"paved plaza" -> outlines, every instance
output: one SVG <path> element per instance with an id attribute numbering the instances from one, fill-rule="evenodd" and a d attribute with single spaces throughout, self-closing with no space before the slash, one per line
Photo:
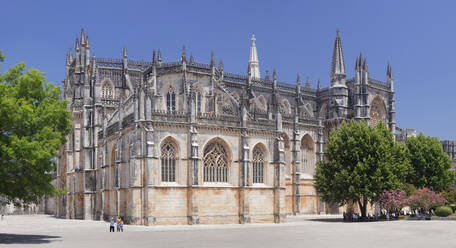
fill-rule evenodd
<path id="1" fill-rule="evenodd" d="M 403 221 L 364 223 L 342 223 L 335 217 L 316 216 L 296 217 L 292 218 L 289 223 L 281 224 L 216 225 L 180 226 L 153 226 L 149 227 L 125 225 L 125 233 L 109 233 L 109 223 L 100 221 L 66 220 L 44 215 L 34 215 L 30 216 L 6 216 L 4 221 L 0 222 L 0 247 L 128 247 L 177 247 L 181 248 L 204 247 L 228 247 L 245 248 L 259 247 L 263 248 L 306 247 L 318 248 L 323 247 L 389 247 L 456 247 L 456 221 Z"/>

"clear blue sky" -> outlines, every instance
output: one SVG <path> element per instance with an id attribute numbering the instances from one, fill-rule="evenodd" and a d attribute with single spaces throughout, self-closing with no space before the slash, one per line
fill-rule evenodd
<path id="1" fill-rule="evenodd" d="M 92 53 L 99 57 L 121 58 L 123 45 L 127 45 L 129 58 L 151 60 L 152 50 L 160 47 L 165 61 L 178 61 L 182 45 L 186 45 L 188 53 L 192 53 L 197 61 L 209 63 L 211 49 L 215 52 L 216 60 L 223 58 L 225 71 L 245 74 L 247 66 L 251 33 L 256 35 L 261 71 L 276 69 L 279 81 L 294 83 L 298 71 L 302 78 L 310 77 L 312 87 L 316 88 L 316 81 L 320 78 L 324 87 L 328 85 L 332 51 L 336 28 L 340 29 L 348 77 L 353 77 L 356 56 L 361 52 L 367 57 L 371 77 L 384 81 L 387 61 L 391 63 L 395 80 L 397 115 L 398 126 L 405 128 L 414 128 L 426 134 L 444 139 L 456 139 L 456 80 L 454 75 L 456 71 L 456 1 L 267 1 L 77 1 L 1 1 L 0 6 L 0 48 L 7 57 L 0 71 L 24 60 L 27 65 L 44 71 L 48 82 L 60 82 L 64 79 L 65 67 L 65 54 L 74 44 L 82 24 L 89 36 Z"/>

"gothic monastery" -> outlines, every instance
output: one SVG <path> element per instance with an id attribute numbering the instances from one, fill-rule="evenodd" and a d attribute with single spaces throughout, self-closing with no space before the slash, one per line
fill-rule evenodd
<path id="1" fill-rule="evenodd" d="M 82 29 L 80 38 L 76 39 L 75 52 L 69 51 L 66 60 L 66 77 L 64 81 L 64 98 L 69 101 L 68 107 L 73 117 L 72 131 L 61 150 L 57 168 L 57 186 L 68 190 L 67 194 L 57 199 L 56 212 L 59 217 L 100 220 L 119 215 L 128 223 L 143 225 L 284 222 L 288 215 L 311 213 L 339 213 L 339 208 L 320 201 L 313 185 L 314 166 L 324 157 L 324 148 L 329 132 L 348 119 L 365 120 L 373 125 L 383 120 L 392 131 L 396 130 L 395 117 L 395 102 L 391 67 L 387 65 L 386 82 L 370 78 L 367 60 L 361 54 L 356 60 L 353 78 L 347 78 L 340 35 L 336 35 L 330 73 L 329 87 L 312 89 L 308 81 L 302 86 L 299 76 L 294 84 L 279 82 L 277 72 L 261 77 L 255 37 L 252 37 L 247 75 L 239 75 L 226 72 L 221 59 L 217 66 L 212 53 L 210 64 L 196 62 L 192 56 L 188 57 L 184 47 L 180 61 L 165 62 L 160 51 L 154 53 L 150 62 L 128 60 L 127 48 L 123 49 L 122 59 L 95 58 L 91 53 L 89 39 Z"/>

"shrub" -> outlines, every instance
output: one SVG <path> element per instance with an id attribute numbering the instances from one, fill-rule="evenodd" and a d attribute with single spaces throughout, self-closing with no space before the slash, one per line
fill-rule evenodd
<path id="1" fill-rule="evenodd" d="M 443 206 L 439 206 L 441 207 L 437 207 L 435 211 L 435 214 L 440 217 L 446 217 L 452 214 L 453 212 L 451 207 Z"/>

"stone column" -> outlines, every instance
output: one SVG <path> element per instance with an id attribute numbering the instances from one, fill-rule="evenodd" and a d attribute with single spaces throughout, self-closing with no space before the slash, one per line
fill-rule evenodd
<path id="1" fill-rule="evenodd" d="M 249 205 L 248 192 L 248 186 L 250 186 L 249 179 L 249 175 L 250 153 L 250 149 L 248 143 L 248 136 L 245 129 L 241 131 L 241 141 L 240 139 L 241 147 L 241 171 L 239 199 L 239 215 L 241 224 L 250 223 Z"/>
<path id="2" fill-rule="evenodd" d="M 292 184 L 293 184 L 292 188 L 293 192 L 292 191 L 294 202 L 293 207 L 292 212 L 293 210 L 293 215 L 299 214 L 300 212 L 300 189 L 299 191 L 300 183 L 300 175 L 301 171 L 300 164 L 300 148 L 299 131 L 295 124 L 295 128 L 293 132 L 292 147 Z"/>
<path id="3" fill-rule="evenodd" d="M 286 222 L 285 203 L 285 188 L 283 176 L 283 170 L 285 162 L 285 157 L 283 139 L 281 135 L 281 132 L 277 132 L 276 137 L 275 159 L 274 180 L 274 222 L 277 223 Z"/>
<path id="4" fill-rule="evenodd" d="M 198 207 L 193 203 L 195 202 L 194 195 L 194 191 L 196 190 L 195 186 L 198 186 L 199 182 L 198 177 L 199 162 L 198 151 L 197 132 L 191 123 L 189 130 L 189 140 L 190 146 L 188 177 L 187 203 L 187 208 L 188 224 L 192 225 L 199 224 Z"/>

